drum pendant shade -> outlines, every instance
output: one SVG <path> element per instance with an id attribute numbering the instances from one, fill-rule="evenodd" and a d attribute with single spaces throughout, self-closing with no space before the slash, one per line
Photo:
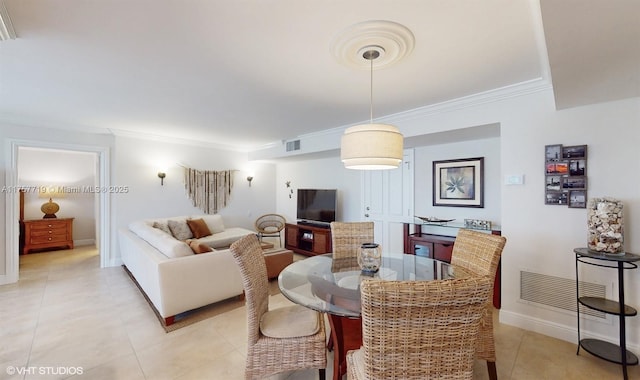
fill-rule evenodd
<path id="1" fill-rule="evenodd" d="M 397 128 L 391 125 L 383 124 L 364 124 L 351 127 L 345 130 L 341 142 L 341 159 L 347 169 L 370 170 L 393 169 L 398 167 L 402 161 L 403 153 L 403 137 Z"/>

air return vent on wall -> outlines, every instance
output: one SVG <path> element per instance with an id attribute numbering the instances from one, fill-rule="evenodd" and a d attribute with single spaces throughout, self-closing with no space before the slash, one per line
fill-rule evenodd
<path id="1" fill-rule="evenodd" d="M 577 307 L 576 292 L 576 283 L 575 279 L 569 279 L 525 271 L 520 271 L 520 277 L 521 281 L 520 288 L 520 299 L 552 307 L 575 312 Z M 603 285 L 585 282 L 580 282 L 580 296 L 605 297 L 606 287 Z M 586 314 L 599 318 L 606 319 L 604 313 L 580 306 L 580 312 Z"/>
<path id="2" fill-rule="evenodd" d="M 300 139 L 286 142 L 286 152 L 288 152 L 300 150 Z"/>

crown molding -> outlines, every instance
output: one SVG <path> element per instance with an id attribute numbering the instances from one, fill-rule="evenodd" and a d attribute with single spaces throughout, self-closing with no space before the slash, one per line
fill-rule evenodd
<path id="1" fill-rule="evenodd" d="M 379 122 L 385 122 L 402 123 L 403 121 L 412 120 L 429 116 L 459 111 L 465 109 L 516 98 L 543 91 L 552 90 L 552 84 L 548 81 L 542 78 L 527 81 L 512 85 L 510 85 L 480 93 L 422 107 L 389 115 L 374 119 Z"/>
<path id="2" fill-rule="evenodd" d="M 339 136 L 349 127 L 369 122 L 368 120 L 301 135 L 253 147 L 247 147 L 227 145 L 205 140 L 188 139 L 170 136 L 119 129 L 83 127 L 71 127 L 67 125 L 53 124 L 49 122 L 37 122 L 25 123 L 25 121 L 0 115 L 0 121 L 23 126 L 45 126 L 62 130 L 79 131 L 87 133 L 108 134 L 115 136 L 134 138 L 153 141 L 211 148 L 246 153 L 275 149 L 286 144 L 287 141 L 299 139 L 312 139 L 324 136 Z M 384 116 L 375 118 L 376 122 L 399 124 L 408 121 L 434 115 L 448 113 L 478 106 L 502 101 L 552 89 L 551 83 L 543 78 L 536 79 L 456 99 Z M 289 155 L 296 155 L 294 152 Z"/>
<path id="3" fill-rule="evenodd" d="M 389 123 L 400 124 L 403 122 L 430 116 L 458 111 L 469 108 L 502 101 L 552 89 L 551 83 L 545 79 L 541 78 L 527 81 L 455 99 L 392 114 L 375 118 L 373 122 L 380 123 Z M 347 128 L 357 125 L 370 122 L 366 120 L 363 121 L 297 136 L 283 141 L 310 138 L 338 133 L 342 133 Z"/>
<path id="4" fill-rule="evenodd" d="M 15 39 L 16 37 L 15 31 L 5 4 L 4 0 L 0 0 L 0 41 L 4 41 L 10 39 Z"/>

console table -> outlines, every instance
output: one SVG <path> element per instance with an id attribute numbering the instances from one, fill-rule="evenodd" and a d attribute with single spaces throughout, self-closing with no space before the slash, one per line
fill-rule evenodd
<path id="1" fill-rule="evenodd" d="M 626 349 L 626 317 L 637 316 L 637 311 L 632 307 L 625 305 L 624 284 L 624 270 L 635 269 L 639 266 L 634 262 L 640 261 L 640 255 L 628 253 L 621 255 L 610 255 L 590 250 L 586 248 L 575 248 L 574 252 L 576 256 L 576 287 L 578 308 L 577 309 L 577 327 L 578 341 L 577 356 L 581 347 L 586 351 L 604 360 L 622 365 L 624 380 L 628 379 L 627 365 L 638 365 L 638 357 Z M 580 284 L 578 270 L 579 263 L 608 268 L 617 268 L 618 282 L 618 302 L 598 297 L 580 297 L 579 284 Z M 619 319 L 619 345 L 596 339 L 580 339 L 580 305 L 611 315 L 617 315 Z"/>
<path id="2" fill-rule="evenodd" d="M 450 223 L 403 223 L 403 237 L 404 253 L 424 256 L 444 262 L 450 263 L 457 232 L 461 228 L 474 229 L 466 227 L 462 224 Z M 501 306 L 501 265 L 499 262 L 494 283 L 493 304 L 498 310 Z M 497 229 L 481 231 L 496 235 L 501 235 L 501 231 Z M 413 233 L 410 231 L 413 225 Z"/>
<path id="3" fill-rule="evenodd" d="M 46 219 L 23 220 L 22 223 L 24 227 L 24 239 L 23 254 L 27 254 L 30 250 L 50 248 L 64 248 L 73 249 L 74 245 L 73 241 L 72 226 L 74 218 L 48 218 Z"/>

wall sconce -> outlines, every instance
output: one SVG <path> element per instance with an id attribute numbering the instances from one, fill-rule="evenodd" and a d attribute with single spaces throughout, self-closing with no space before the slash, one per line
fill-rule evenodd
<path id="1" fill-rule="evenodd" d="M 163 184 L 164 178 L 166 177 L 166 173 L 162 172 L 158 172 L 157 176 L 161 179 L 161 187 Z"/>
<path id="2" fill-rule="evenodd" d="M 247 178 L 246 178 L 249 183 L 249 187 L 251 187 L 251 183 L 253 179 L 253 176 L 247 176 Z"/>

